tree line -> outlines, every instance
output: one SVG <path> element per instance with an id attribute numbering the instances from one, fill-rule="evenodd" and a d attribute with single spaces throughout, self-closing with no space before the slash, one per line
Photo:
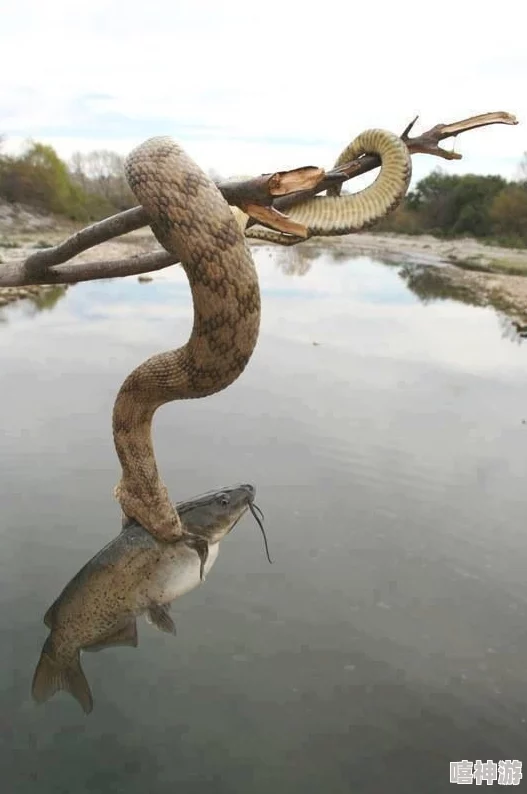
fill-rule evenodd
<path id="1" fill-rule="evenodd" d="M 452 175 L 436 170 L 418 182 L 415 188 L 409 192 L 399 208 L 376 226 L 376 230 L 412 234 L 428 233 L 440 237 L 470 236 L 512 247 L 527 247 L 527 152 L 521 161 L 517 179 L 509 181 L 498 175 Z M 128 185 L 124 174 L 123 157 L 110 150 L 98 150 L 87 153 L 76 152 L 68 162 L 63 161 L 51 146 L 31 141 L 19 155 L 10 155 L 0 152 L 0 198 L 11 203 L 21 203 L 41 211 L 62 215 L 72 220 L 86 222 L 97 220 L 134 206 L 137 202 Z M 219 175 L 211 171 L 211 176 L 218 181 Z"/>
<path id="2" fill-rule="evenodd" d="M 428 233 L 438 237 L 450 238 L 471 236 L 489 242 L 511 247 L 527 247 L 527 153 L 525 153 L 518 169 L 518 179 L 508 180 L 496 175 L 450 175 L 437 169 L 418 182 L 414 190 L 408 192 L 403 203 L 390 215 L 377 225 L 377 229 L 387 231 L 410 234 Z"/>
<path id="3" fill-rule="evenodd" d="M 31 141 L 19 155 L 8 155 L 0 150 L 0 198 L 10 203 L 20 203 L 40 211 L 52 213 L 83 222 L 97 220 L 137 204 L 124 176 L 123 158 L 114 152 L 102 150 L 85 153 L 76 152 L 69 162 L 64 162 L 51 146 Z"/>

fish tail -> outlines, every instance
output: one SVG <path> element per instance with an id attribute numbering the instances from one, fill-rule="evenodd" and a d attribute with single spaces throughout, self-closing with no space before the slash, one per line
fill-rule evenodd
<path id="1" fill-rule="evenodd" d="M 42 703 L 48 700 L 58 691 L 63 690 L 69 692 L 80 704 L 86 714 L 91 713 L 93 706 L 93 700 L 89 685 L 80 664 L 80 655 L 78 651 L 75 658 L 67 665 L 61 665 L 53 656 L 49 637 L 43 647 L 35 672 L 32 685 L 32 696 L 36 702 Z"/>

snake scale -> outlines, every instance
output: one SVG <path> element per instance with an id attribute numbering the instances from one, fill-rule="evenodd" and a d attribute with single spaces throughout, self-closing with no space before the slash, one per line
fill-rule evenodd
<path id="1" fill-rule="evenodd" d="M 152 440 L 152 419 L 158 407 L 175 400 L 205 397 L 223 390 L 240 376 L 252 355 L 259 333 L 261 304 L 258 277 L 244 234 L 246 221 L 225 200 L 217 187 L 171 137 L 154 137 L 142 143 L 129 154 L 125 162 L 125 174 L 131 189 L 149 217 L 151 228 L 159 243 L 180 260 L 188 278 L 193 299 L 194 321 L 190 337 L 184 346 L 149 357 L 128 375 L 117 394 L 113 411 L 113 437 L 122 472 L 115 494 L 125 515 L 139 523 L 159 540 L 174 541 L 182 536 L 182 527 L 177 512 L 159 475 Z M 338 162 L 347 162 L 362 154 L 377 154 L 381 159 L 381 170 L 374 184 L 353 195 L 315 197 L 293 207 L 288 216 L 308 226 L 309 236 L 336 235 L 359 231 L 383 217 L 399 203 L 407 191 L 411 173 L 411 157 L 401 138 L 382 130 L 370 130 L 361 134 L 340 155 Z M 246 232 L 247 236 L 273 240 L 288 236 L 254 225 Z"/>

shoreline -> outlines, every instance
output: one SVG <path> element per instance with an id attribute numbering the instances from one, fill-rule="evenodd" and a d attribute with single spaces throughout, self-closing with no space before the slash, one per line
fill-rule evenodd
<path id="1" fill-rule="evenodd" d="M 393 233 L 362 232 L 355 235 L 330 238 L 313 238 L 287 250 L 305 252 L 308 260 L 319 252 L 341 257 L 368 256 L 386 263 L 403 267 L 401 274 L 411 289 L 419 295 L 426 290 L 428 297 L 450 297 L 481 306 L 492 306 L 519 324 L 527 324 L 527 249 L 512 249 L 487 245 L 470 238 L 446 240 L 427 235 L 405 235 Z M 28 212 L 23 218 L 5 217 L 0 212 L 0 264 L 24 258 L 34 251 L 56 244 L 74 232 L 80 225 L 41 216 L 31 222 Z M 76 257 L 78 261 L 113 259 L 154 250 L 158 245 L 148 230 L 140 229 L 86 251 Z M 0 288 L 0 307 L 21 299 L 37 300 L 56 287 L 31 285 L 32 286 Z M 263 241 L 250 241 L 251 248 L 270 244 Z"/>
<path id="2" fill-rule="evenodd" d="M 505 275 L 527 276 L 527 249 L 515 249 L 485 244 L 472 238 L 442 239 L 428 234 L 418 235 L 407 235 L 389 232 L 377 233 L 368 231 L 344 237 L 317 238 L 307 241 L 302 246 L 316 245 L 331 248 L 338 246 L 340 250 L 360 255 L 383 256 L 402 264 L 407 263 L 427 264 L 439 266 L 454 265 L 464 270 Z"/>

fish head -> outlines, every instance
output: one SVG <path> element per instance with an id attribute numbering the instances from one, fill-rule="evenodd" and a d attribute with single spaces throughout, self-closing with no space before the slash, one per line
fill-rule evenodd
<path id="1" fill-rule="evenodd" d="M 249 484 L 239 484 L 208 492 L 175 505 L 185 532 L 201 538 L 211 544 L 219 542 L 230 532 L 247 510 L 252 508 L 256 491 L 255 487 Z"/>

